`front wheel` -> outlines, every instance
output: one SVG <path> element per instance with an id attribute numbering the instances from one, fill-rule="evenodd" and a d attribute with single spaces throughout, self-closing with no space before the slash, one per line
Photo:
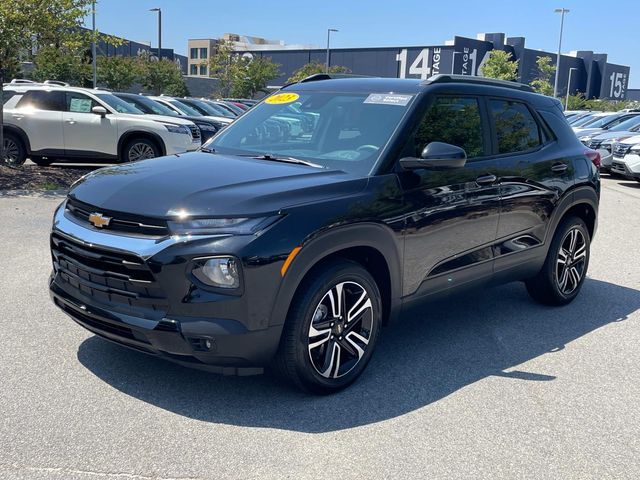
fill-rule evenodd
<path id="1" fill-rule="evenodd" d="M 535 277 L 526 281 L 526 286 L 529 293 L 536 301 L 548 305 L 565 305 L 571 302 L 578 294 L 585 280 L 590 258 L 590 236 L 584 221 L 578 217 L 568 217 L 558 226 L 542 269 Z"/>
<path id="2" fill-rule="evenodd" d="M 143 138 L 137 138 L 139 139 L 134 139 L 128 142 L 123 150 L 121 161 L 124 162 L 131 162 L 153 158 L 160 156 L 160 151 L 153 141 Z"/>
<path id="3" fill-rule="evenodd" d="M 320 394 L 327 394 L 339 391 L 354 382 L 364 370 L 376 345 L 381 326 L 382 310 L 379 290 L 372 276 L 359 264 L 344 259 L 330 263 L 303 282 L 293 301 L 284 329 L 279 350 L 275 360 L 276 367 L 282 375 L 305 391 Z"/>

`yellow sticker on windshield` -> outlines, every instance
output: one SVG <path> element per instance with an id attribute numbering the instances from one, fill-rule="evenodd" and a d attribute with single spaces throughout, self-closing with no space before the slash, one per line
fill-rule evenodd
<path id="1" fill-rule="evenodd" d="M 299 95 L 296 93 L 280 93 L 271 96 L 266 99 L 264 103 L 271 104 L 285 104 L 293 102 L 299 98 Z"/>

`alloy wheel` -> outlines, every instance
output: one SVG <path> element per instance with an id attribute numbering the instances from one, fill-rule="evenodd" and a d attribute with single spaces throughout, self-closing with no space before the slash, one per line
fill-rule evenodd
<path id="1" fill-rule="evenodd" d="M 582 231 L 578 228 L 574 227 L 567 232 L 561 244 L 556 262 L 556 281 L 560 292 L 564 295 L 569 295 L 574 292 L 579 285 L 585 273 L 585 269 L 587 257 L 587 243 Z"/>
<path id="2" fill-rule="evenodd" d="M 135 161 L 153 158 L 155 157 L 155 153 L 152 147 L 145 143 L 135 143 L 130 147 L 128 154 L 128 161 Z"/>
<path id="3" fill-rule="evenodd" d="M 315 309 L 310 326 L 308 336 L 308 345 L 309 357 L 313 366 L 317 373 L 326 378 L 340 378 L 355 368 L 362 358 L 369 344 L 373 327 L 373 308 L 371 299 L 364 287 L 354 281 L 347 281 L 339 283 L 326 292 Z"/>
<path id="4" fill-rule="evenodd" d="M 4 138 L 4 162 L 10 165 L 13 165 L 18 163 L 20 153 L 19 146 L 10 138 Z"/>

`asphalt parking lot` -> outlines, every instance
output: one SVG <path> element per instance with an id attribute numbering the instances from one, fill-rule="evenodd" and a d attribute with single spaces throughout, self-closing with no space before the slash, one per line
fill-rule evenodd
<path id="1" fill-rule="evenodd" d="M 254 377 L 221 377 L 181 367 L 108 343 L 85 331 L 51 305 L 46 286 L 50 268 L 48 236 L 52 213 L 61 196 L 0 195 L 0 328 L 0 479 L 122 479 L 379 478 L 640 479 L 640 266 L 640 183 L 604 178 L 598 236 L 593 243 L 589 276 L 579 298 L 566 308 L 546 308 L 531 302 L 521 284 L 512 284 L 437 303 L 383 331 L 378 351 L 361 380 L 349 390 L 330 397 L 310 397 L 282 385 L 269 375 Z"/>

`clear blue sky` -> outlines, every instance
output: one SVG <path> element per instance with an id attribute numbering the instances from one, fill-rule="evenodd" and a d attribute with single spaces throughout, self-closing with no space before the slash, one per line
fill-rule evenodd
<path id="1" fill-rule="evenodd" d="M 188 38 L 214 38 L 229 32 L 283 40 L 287 43 L 325 45 L 327 27 L 340 29 L 332 37 L 332 47 L 438 45 L 456 35 L 474 37 L 480 32 L 503 32 L 510 36 L 525 36 L 527 48 L 556 51 L 560 19 L 554 8 L 564 7 L 572 10 L 565 18 L 565 33 L 563 39 L 563 53 L 573 50 L 591 50 L 609 54 L 609 62 L 631 66 L 630 88 L 640 88 L 640 0 L 618 0 L 610 2 L 599 0 L 443 0 L 396 0 L 390 1 L 368 0 L 324 0 L 320 2 L 304 0 L 242 0 L 238 1 L 196 0 L 97 0 L 97 26 L 101 31 L 138 41 L 151 42 L 155 47 L 157 40 L 157 16 L 148 8 L 161 7 L 163 12 L 163 48 L 173 48 L 177 53 L 186 54 Z"/>

